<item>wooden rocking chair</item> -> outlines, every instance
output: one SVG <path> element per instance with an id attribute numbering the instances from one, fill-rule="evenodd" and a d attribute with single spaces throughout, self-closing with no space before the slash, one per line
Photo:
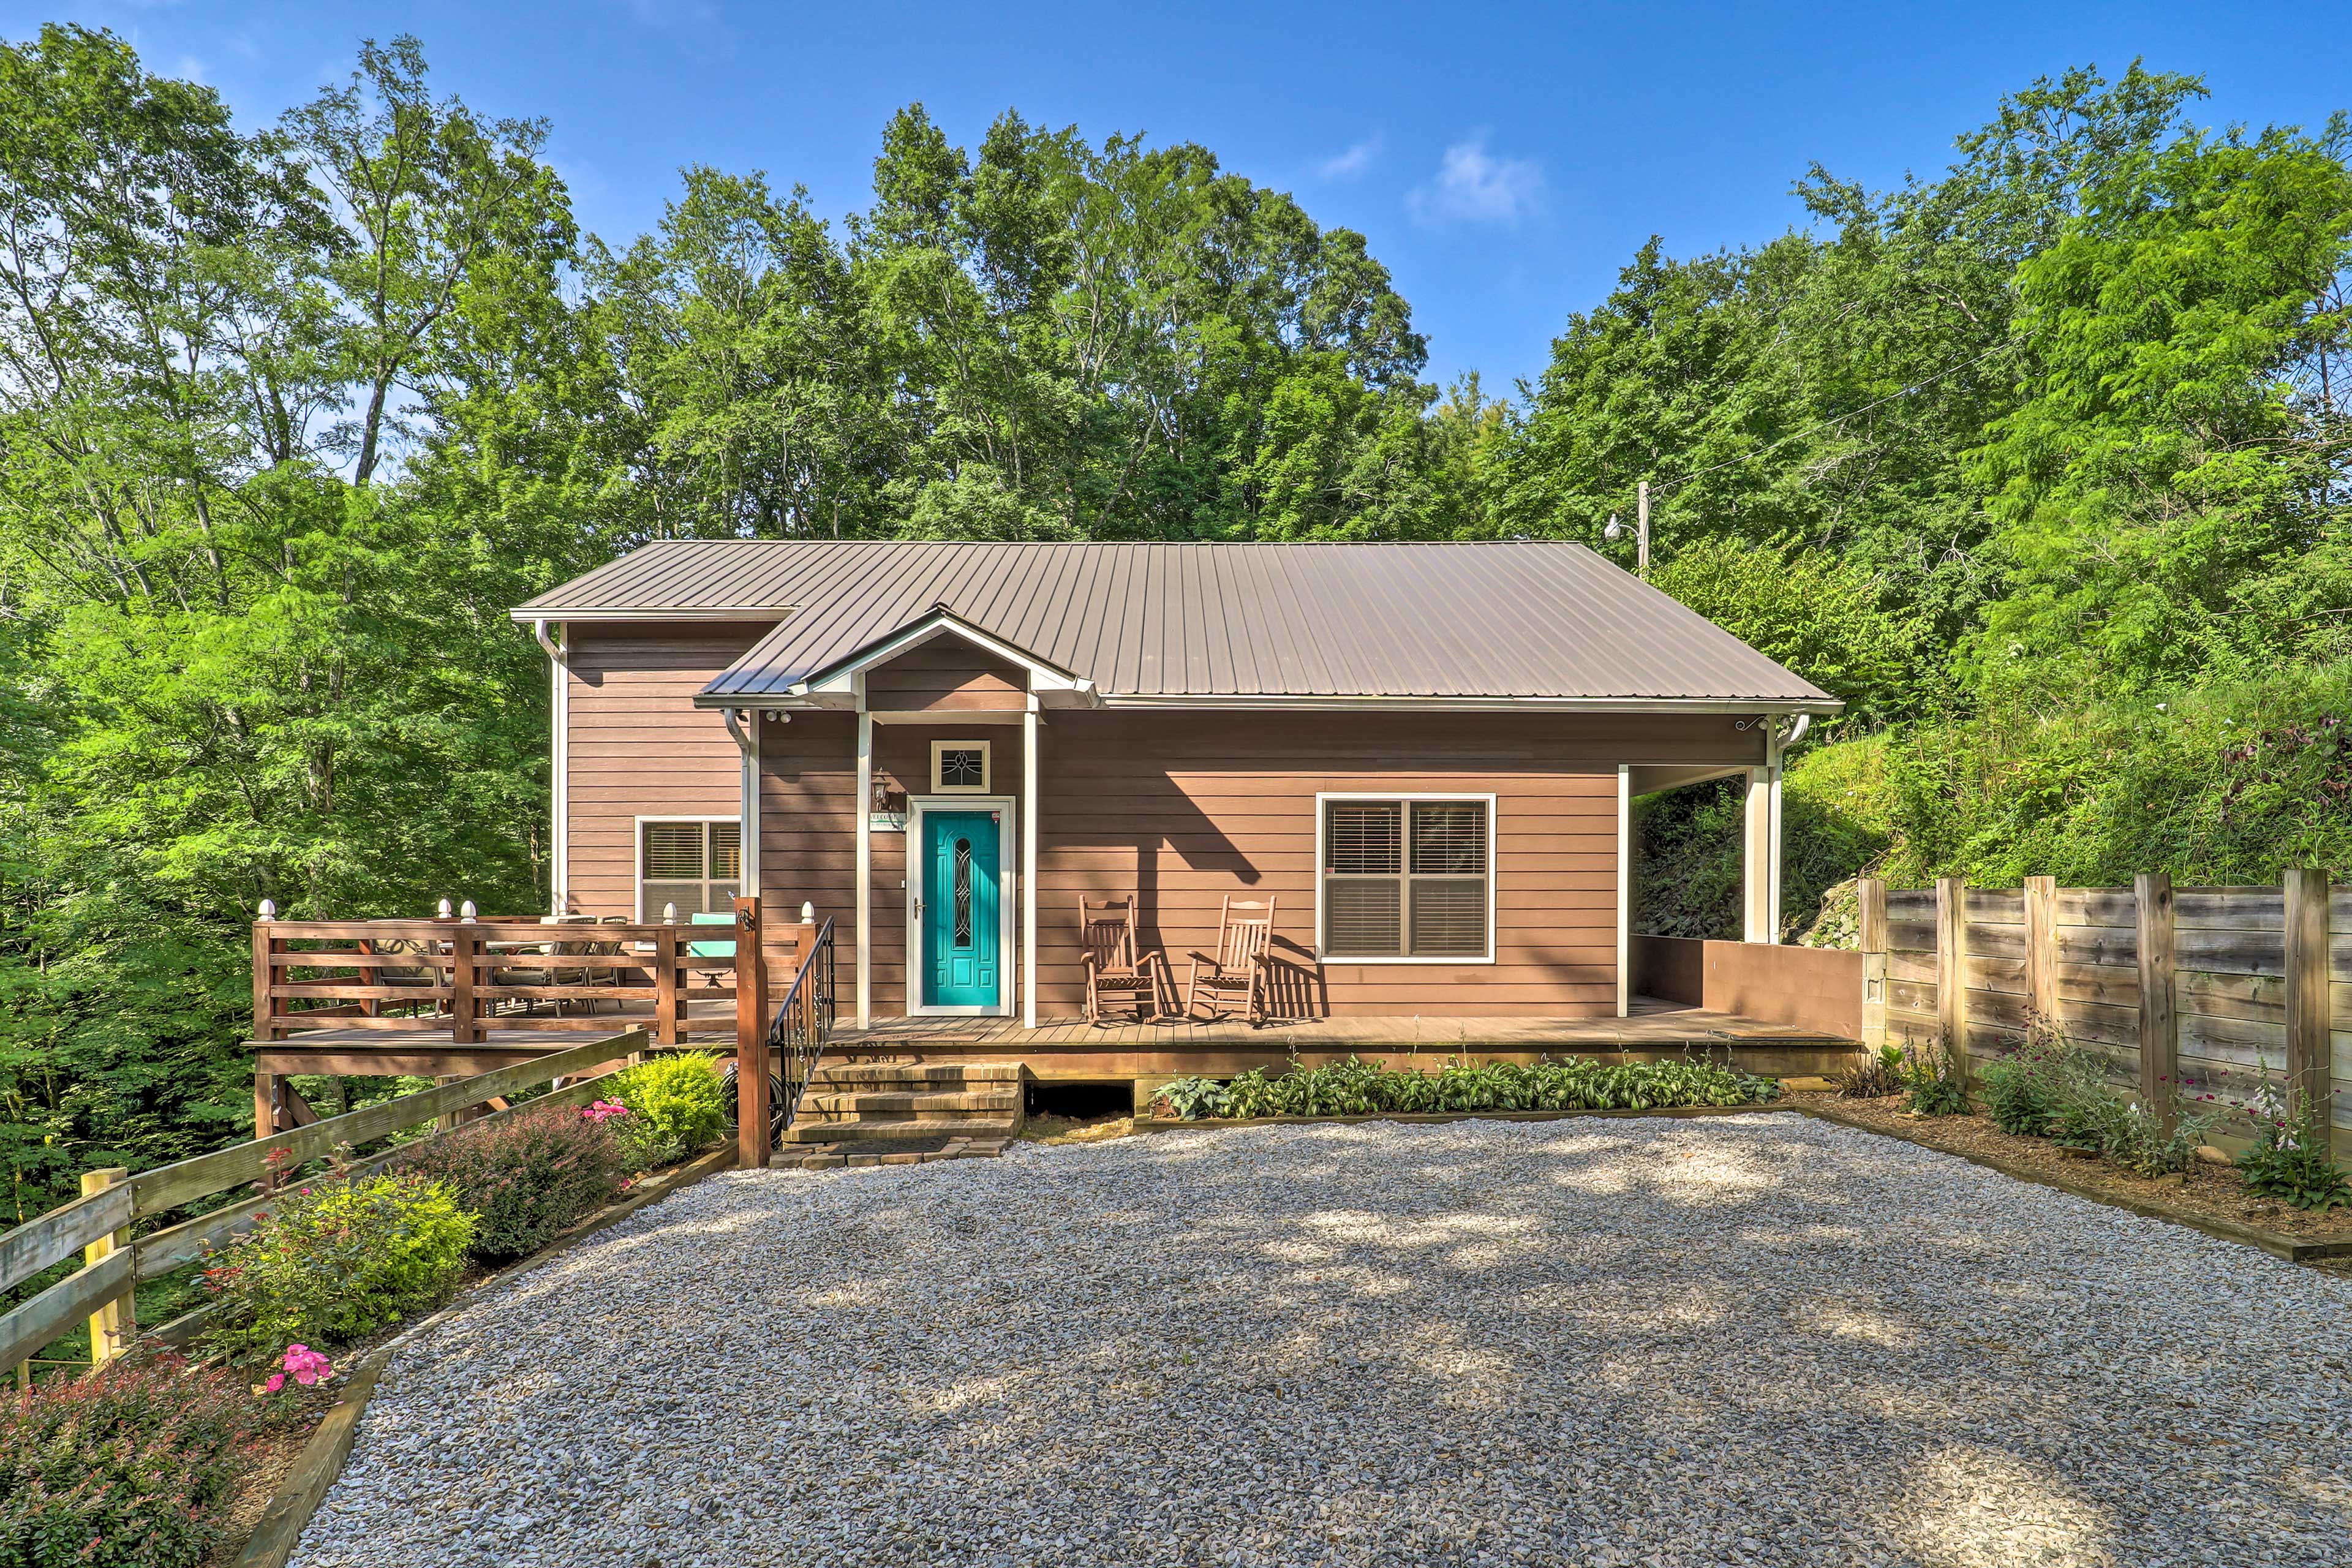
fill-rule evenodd
<path id="1" fill-rule="evenodd" d="M 1082 955 L 1087 984 L 1085 1017 L 1089 1024 L 1100 1022 L 1105 996 L 1132 999 L 1140 1022 L 1162 1016 L 1161 995 L 1169 973 L 1164 954 L 1158 950 L 1139 951 L 1137 931 L 1137 897 L 1130 895 L 1121 900 L 1092 900 L 1080 897 Z"/>
<path id="2" fill-rule="evenodd" d="M 1192 1020 L 1204 993 L 1211 1002 L 1213 1016 L 1222 1016 L 1223 1005 L 1239 999 L 1254 1026 L 1265 1019 L 1269 1002 L 1269 949 L 1276 900 L 1238 900 L 1227 896 L 1223 900 L 1215 957 L 1192 952 L 1183 1015 Z"/>

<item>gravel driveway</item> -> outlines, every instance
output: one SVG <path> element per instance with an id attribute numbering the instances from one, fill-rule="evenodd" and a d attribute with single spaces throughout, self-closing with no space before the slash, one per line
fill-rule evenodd
<path id="1" fill-rule="evenodd" d="M 295 1559 L 306 1568 L 457 1564 L 2347 1564 L 2352 1553 L 2352 1282 L 2009 1178 L 1909 1144 L 1780 1112 L 1717 1118 L 1193 1131 L 948 1163 L 815 1173 L 730 1173 L 682 1193 L 407 1343 L 367 1414 L 355 1454 Z"/>

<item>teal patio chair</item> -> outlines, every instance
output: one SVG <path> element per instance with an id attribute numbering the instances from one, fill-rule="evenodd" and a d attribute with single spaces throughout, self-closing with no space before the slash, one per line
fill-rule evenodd
<path id="1" fill-rule="evenodd" d="M 736 942 L 731 938 L 724 941 L 708 940 L 688 942 L 687 951 L 690 958 L 733 958 L 736 954 Z M 699 912 L 690 915 L 690 923 L 698 926 L 719 925 L 732 928 L 735 918 L 731 912 L 720 913 Z M 698 971 L 708 984 L 715 988 L 719 984 L 719 976 L 731 971 Z"/>

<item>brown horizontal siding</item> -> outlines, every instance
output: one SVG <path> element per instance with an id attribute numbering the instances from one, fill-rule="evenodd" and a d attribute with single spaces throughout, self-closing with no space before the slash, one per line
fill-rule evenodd
<path id="1" fill-rule="evenodd" d="M 635 915 L 635 818 L 640 816 L 734 817 L 740 810 L 740 753 L 719 714 L 693 708 L 695 694 L 762 636 L 766 626 L 719 624 L 688 627 L 576 626 L 570 628 L 567 690 L 570 909 L 583 913 Z"/>
<path id="2" fill-rule="evenodd" d="M 1076 942 L 1076 900 L 1141 891 L 1146 942 L 1166 952 L 1180 986 L 1192 953 L 1213 945 L 1222 897 L 1276 898 L 1286 994 L 1307 995 L 1314 1012 L 1357 1016 L 1600 1015 L 1613 1011 L 1615 994 L 1616 766 L 1620 760 L 1742 761 L 1750 740 L 1714 719 L 1653 721 L 1480 715 L 1371 720 L 1360 715 L 1196 715 L 1055 711 L 1041 743 L 1040 1011 L 1074 1013 L 1084 990 Z M 1318 963 L 1315 958 L 1315 794 L 1361 790 L 1497 795 L 1495 963 Z M 835 918 L 846 966 L 854 933 L 855 720 L 826 713 L 767 729 L 763 750 L 762 878 L 768 896 L 792 911 L 805 899 Z M 941 724 L 877 726 L 877 770 L 895 789 L 925 793 L 932 739 L 990 740 L 994 792 L 1018 798 L 1021 731 L 1005 726 L 958 729 Z M 874 835 L 874 1004 L 879 1016 L 906 1007 L 905 836 Z"/>
<path id="3" fill-rule="evenodd" d="M 961 637 L 943 634 L 865 672 L 868 708 L 879 711 L 930 712 L 1021 710 L 1026 705 L 1026 671 L 985 653 Z"/>

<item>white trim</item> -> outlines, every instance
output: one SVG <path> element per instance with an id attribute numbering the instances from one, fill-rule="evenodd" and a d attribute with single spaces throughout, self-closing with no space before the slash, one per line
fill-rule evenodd
<path id="1" fill-rule="evenodd" d="M 569 912 L 569 803 L 568 647 L 548 635 L 547 621 L 533 619 L 533 635 L 550 657 L 551 681 L 551 913 Z M 557 638 L 566 636 L 564 625 L 553 622 Z"/>
<path id="2" fill-rule="evenodd" d="M 990 795 L 992 782 L 992 748 L 990 740 L 980 738 L 967 739 L 934 740 L 929 742 L 929 793 L 936 795 L 983 796 Z M 980 749 L 982 760 L 982 782 L 977 787 L 950 786 L 944 783 L 941 769 L 941 755 L 944 751 L 971 749 L 976 746 Z"/>
<path id="3" fill-rule="evenodd" d="M 1036 695 L 1032 693 L 1024 720 L 1023 797 L 1020 816 L 1023 847 L 1020 890 L 1023 908 L 1020 994 L 1024 1027 L 1034 1029 L 1037 1026 L 1036 973 L 1040 812 L 1039 807 L 1039 753 L 1041 725 Z"/>
<path id="4" fill-rule="evenodd" d="M 1300 710 L 1507 711 L 1622 713 L 1678 713 L 1738 715 L 1793 712 L 1832 714 L 1845 707 L 1842 700 L 1802 699 L 1732 699 L 1553 698 L 1482 696 L 1460 698 L 1294 695 L 1285 694 L 1157 695 L 1103 693 L 1098 702 L 1105 707 L 1297 710 Z"/>
<path id="5" fill-rule="evenodd" d="M 520 606 L 509 612 L 510 619 L 519 623 L 541 620 L 598 623 L 656 623 L 676 621 L 709 621 L 781 620 L 804 607 L 798 605 L 761 605 L 731 606 L 711 606 L 685 609 L 635 609 L 621 606 L 570 606 L 556 608 Z"/>
<path id="6" fill-rule="evenodd" d="M 1318 792 L 1315 797 L 1314 868 L 1317 958 L 1321 964 L 1453 966 L 1492 964 L 1497 961 L 1496 898 L 1499 830 L 1497 795 L 1492 793 L 1389 791 Z M 1408 803 L 1483 802 L 1487 808 L 1486 946 L 1484 955 L 1456 956 L 1400 954 L 1361 957 L 1329 954 L 1324 927 L 1324 867 L 1327 816 L 1325 803 L 1336 801 Z M 1410 865 L 1409 823 L 1403 853 Z"/>
<path id="7" fill-rule="evenodd" d="M 906 931 L 906 1011 L 909 1016 L 1011 1016 L 1013 1012 L 1014 936 L 1015 881 L 1013 831 L 1016 803 L 1009 796 L 913 795 L 908 798 L 907 841 L 908 885 L 902 905 Z M 921 925 L 918 909 L 924 873 L 923 817 L 931 811 L 956 813 L 991 811 L 998 813 L 999 843 L 998 853 L 1000 927 L 999 995 L 995 1005 L 930 1005 L 923 1003 Z"/>
<path id="8" fill-rule="evenodd" d="M 862 1029 L 871 1027 L 872 1007 L 871 963 L 872 933 L 872 854 L 870 808 L 873 776 L 873 721 L 861 710 L 856 722 L 856 796 L 854 806 L 855 863 L 855 998 L 857 1026 Z M 861 701 L 863 681 L 859 680 Z"/>
<path id="9" fill-rule="evenodd" d="M 1782 805 L 1783 785 L 1782 745 L 1778 724 L 1768 729 L 1769 844 L 1769 916 L 1770 926 L 1768 941 L 1778 944 L 1782 925 Z"/>
<path id="10" fill-rule="evenodd" d="M 632 904 L 637 924 L 658 923 L 658 911 L 648 912 L 645 907 L 644 888 L 646 880 L 644 860 L 645 827 L 649 825 L 677 825 L 690 824 L 705 827 L 732 821 L 740 824 L 740 818 L 722 814 L 700 814 L 655 813 L 633 816 L 633 845 Z M 706 830 L 703 850 L 706 875 L 701 879 L 706 885 L 713 881 L 734 880 L 740 895 L 746 884 L 744 851 L 739 837 L 739 875 L 734 879 L 723 879 L 709 876 L 709 837 Z"/>
<path id="11" fill-rule="evenodd" d="M 1757 716 L 1770 714 L 1834 714 L 1844 708 L 1838 700 L 1702 699 L 1410 698 L 1271 695 L 1123 695 L 1100 693 L 1088 681 L 1070 685 L 1040 687 L 1040 695 L 1049 700 L 1058 695 L 1077 694 L 1078 705 L 1108 708 L 1254 711 L 1496 712 Z M 795 686 L 780 692 L 702 691 L 692 700 L 697 707 L 735 707 L 816 711 L 841 705 L 810 699 L 827 687 Z M 943 716 L 950 722 L 982 721 L 974 712 L 950 712 Z M 943 714 L 910 714 L 905 721 L 939 722 Z M 1016 710 L 996 710 L 1011 719 Z"/>
<path id="12" fill-rule="evenodd" d="M 953 635 L 994 656 L 1021 667 L 1030 675 L 1033 690 L 1052 689 L 1095 695 L 1094 683 L 1044 661 L 1029 652 L 982 631 L 945 610 L 934 608 L 893 634 L 850 654 L 788 688 L 788 695 L 800 696 L 821 692 L 841 692 L 866 670 L 940 636 Z"/>
<path id="13" fill-rule="evenodd" d="M 1618 770 L 1617 824 L 1616 972 L 1616 1016 L 1622 1018 L 1630 1016 L 1631 907 L 1633 900 L 1632 763 L 1621 763 Z"/>

